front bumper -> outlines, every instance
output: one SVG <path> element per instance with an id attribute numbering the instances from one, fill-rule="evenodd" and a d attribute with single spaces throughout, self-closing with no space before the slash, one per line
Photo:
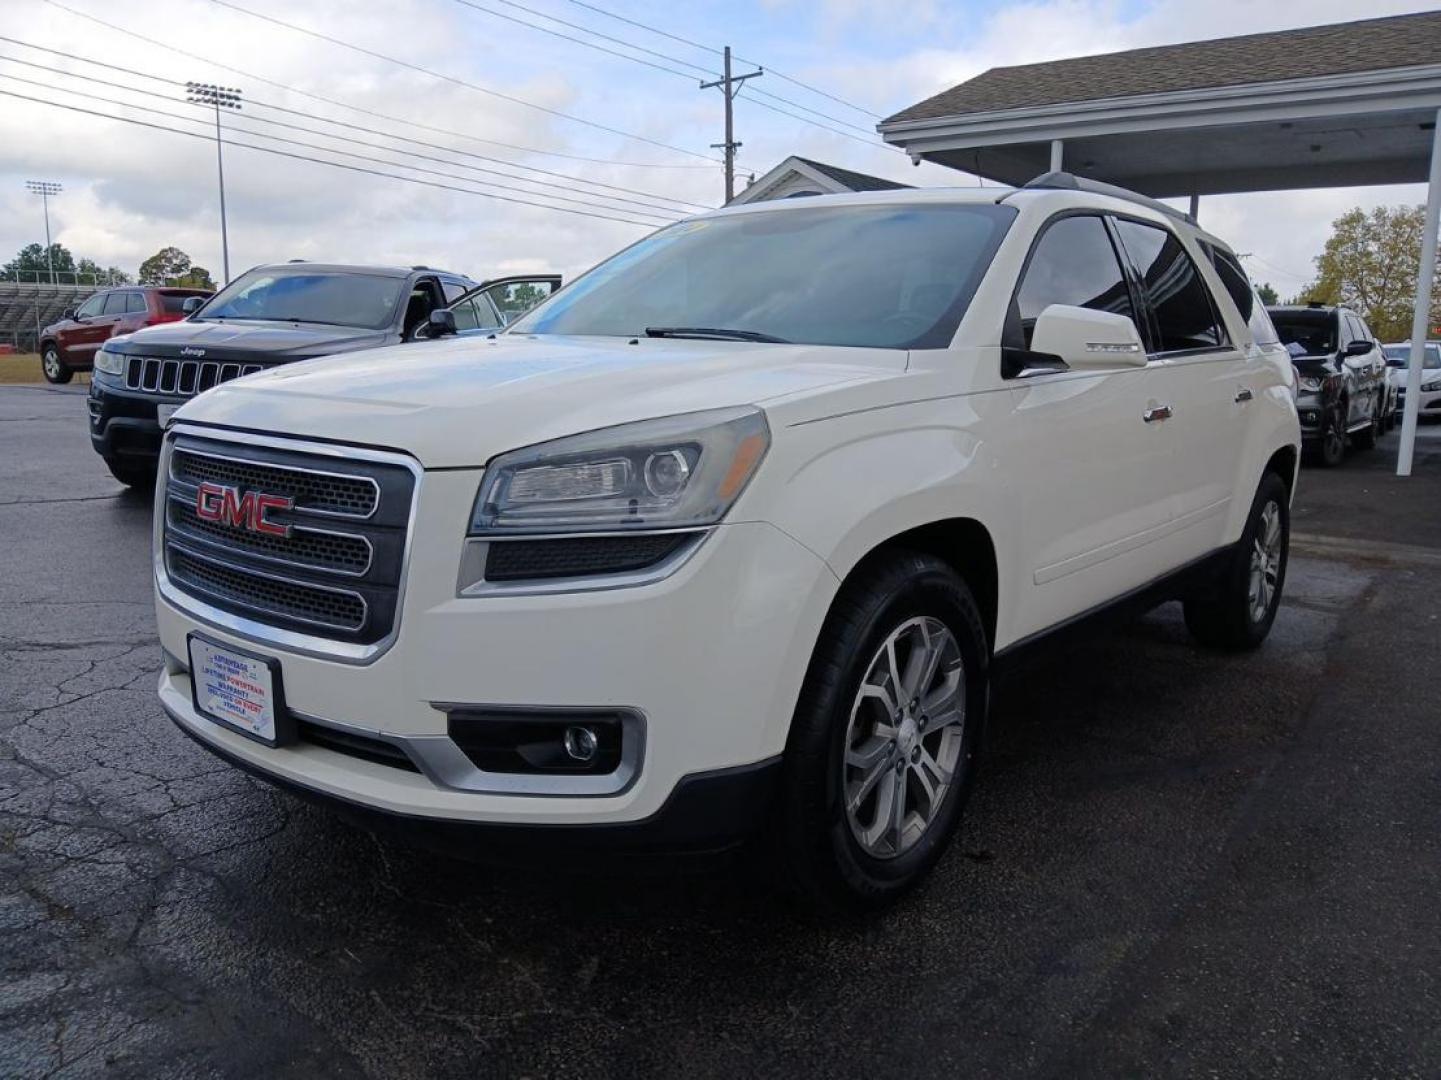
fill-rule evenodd
<path id="1" fill-rule="evenodd" d="M 128 390 L 110 377 L 96 373 L 92 377 L 87 405 L 89 413 L 89 427 L 92 446 L 102 457 L 157 460 L 164 432 L 157 420 L 157 407 L 161 404 L 181 404 L 188 399 L 181 397 L 168 397 Z"/>
<path id="2" fill-rule="evenodd" d="M 398 629 L 388 650 L 364 663 L 300 652 L 223 628 L 157 594 L 157 621 L 168 664 L 158 689 L 164 709 L 187 734 L 233 763 L 305 793 L 397 818 L 455 826 L 503 826 L 509 830 L 614 828 L 629 843 L 708 847 L 755 826 L 757 818 L 732 806 L 756 799 L 773 778 L 813 645 L 839 582 L 823 561 L 781 531 L 759 521 L 722 525 L 669 577 L 635 587 L 457 596 L 457 577 L 466 522 L 479 482 L 479 470 L 424 473 L 412 526 L 411 551 Z M 426 754 L 412 771 L 304 741 L 272 749 L 209 721 L 194 709 L 186 664 L 188 635 L 195 632 L 280 660 L 285 704 L 299 717 L 400 746 L 450 741 L 446 710 L 459 703 L 498 709 L 627 709 L 644 718 L 644 743 L 635 773 L 622 790 L 592 794 L 532 784 L 523 792 L 497 774 L 458 776 L 430 764 L 450 753 Z"/>

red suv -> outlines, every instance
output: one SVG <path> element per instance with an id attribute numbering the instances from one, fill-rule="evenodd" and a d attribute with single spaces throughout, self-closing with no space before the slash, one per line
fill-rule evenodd
<path id="1" fill-rule="evenodd" d="M 92 367 L 95 353 L 107 339 L 152 325 L 179 320 L 185 317 L 184 304 L 188 297 L 206 298 L 213 294 L 209 290 L 190 288 L 151 287 L 122 287 L 96 292 L 76 310 L 67 310 L 59 321 L 43 329 L 39 338 L 43 376 L 51 383 L 68 383 L 75 371 L 89 371 Z"/>

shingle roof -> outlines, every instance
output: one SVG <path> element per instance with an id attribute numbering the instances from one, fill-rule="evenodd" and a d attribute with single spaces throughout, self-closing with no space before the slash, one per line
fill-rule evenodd
<path id="1" fill-rule="evenodd" d="M 886 123 L 1157 93 L 1203 89 L 1441 63 L 1441 13 L 1435 11 L 1128 51 L 993 69 L 891 116 Z"/>
<path id="2" fill-rule="evenodd" d="M 906 189 L 913 186 L 857 172 L 802 157 L 795 158 L 855 192 Z"/>

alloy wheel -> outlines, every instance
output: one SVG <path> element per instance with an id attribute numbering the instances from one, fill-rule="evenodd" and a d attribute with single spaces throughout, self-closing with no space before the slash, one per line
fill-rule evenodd
<path id="1" fill-rule="evenodd" d="M 60 377 L 61 371 L 58 354 L 54 349 L 46 349 L 42 359 L 43 372 L 49 380 L 54 381 Z"/>
<path id="2" fill-rule="evenodd" d="M 852 705 L 844 746 L 842 789 L 847 820 L 854 839 L 869 856 L 892 859 L 913 848 L 936 820 L 953 785 L 962 750 L 965 718 L 965 677 L 959 644 L 950 629 L 936 617 L 918 616 L 907 620 L 891 631 L 869 664 Z"/>
<path id="3" fill-rule="evenodd" d="M 1248 596 L 1248 612 L 1253 625 L 1262 622 L 1267 616 L 1277 590 L 1281 565 L 1283 535 L 1280 506 L 1274 501 L 1268 501 L 1262 512 L 1255 538 L 1251 557 Z"/>

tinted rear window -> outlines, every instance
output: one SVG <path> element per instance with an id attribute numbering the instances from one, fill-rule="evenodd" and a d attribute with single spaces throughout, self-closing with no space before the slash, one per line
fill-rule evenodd
<path id="1" fill-rule="evenodd" d="M 161 293 L 159 296 L 163 312 L 178 314 L 183 312 L 184 303 L 189 297 L 186 295 Z"/>
<path id="2" fill-rule="evenodd" d="M 1337 331 L 1338 321 L 1334 313 L 1321 311 L 1271 311 L 1272 321 L 1283 343 L 1299 345 L 1307 356 L 1324 356 L 1337 352 Z"/>

